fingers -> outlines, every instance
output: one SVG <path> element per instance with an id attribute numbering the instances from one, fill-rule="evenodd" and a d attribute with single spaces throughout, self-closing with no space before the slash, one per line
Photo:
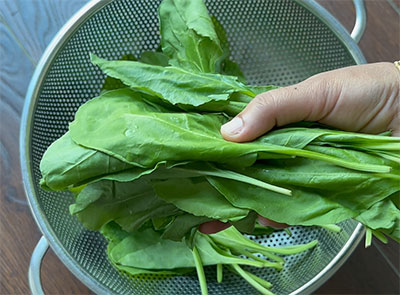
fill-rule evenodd
<path id="1" fill-rule="evenodd" d="M 221 134 L 227 140 L 237 142 L 244 142 L 253 140 L 269 131 L 275 126 L 280 126 L 301 121 L 315 121 L 344 130 L 376 134 L 392 129 L 394 136 L 399 136 L 400 132 L 399 106 L 400 94 L 399 71 L 390 63 L 376 63 L 364 65 L 348 67 L 318 74 L 302 82 L 292 86 L 276 89 L 260 94 L 249 103 L 246 108 L 231 121 L 221 127 Z"/>
<path id="2" fill-rule="evenodd" d="M 223 230 L 231 226 L 229 223 L 224 223 L 220 221 L 216 220 L 211 220 L 213 221 L 206 222 L 200 225 L 199 227 L 199 231 L 205 234 L 213 234 Z M 258 221 L 261 225 L 266 226 L 272 227 L 278 229 L 282 229 L 287 227 L 290 226 L 284 223 L 279 223 L 266 218 L 261 216 L 258 216 Z"/>
<path id="3" fill-rule="evenodd" d="M 230 141 L 239 142 L 250 141 L 260 136 L 276 126 L 280 126 L 295 122 L 306 120 L 318 120 L 326 111 L 330 106 L 326 104 L 327 96 L 325 84 L 325 79 L 321 78 L 317 79 L 307 80 L 295 85 L 266 92 L 259 95 L 251 101 L 245 109 L 232 120 L 221 127 L 221 133 L 224 138 Z"/>
<path id="4" fill-rule="evenodd" d="M 279 223 L 266 218 L 261 216 L 258 216 L 258 221 L 261 225 L 271 227 L 278 229 L 281 229 L 289 227 L 289 225 L 284 223 Z"/>
<path id="5" fill-rule="evenodd" d="M 216 233 L 225 229 L 231 226 L 229 223 L 224 223 L 220 221 L 216 220 L 211 220 L 213 221 L 206 222 L 200 225 L 199 227 L 199 231 L 205 234 L 211 234 Z"/>

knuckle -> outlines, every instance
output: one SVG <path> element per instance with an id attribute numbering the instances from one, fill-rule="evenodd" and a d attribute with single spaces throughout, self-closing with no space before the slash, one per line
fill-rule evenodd
<path id="1" fill-rule="evenodd" d="M 338 80 L 337 75 L 331 72 L 324 72 L 326 73 L 321 73 L 314 76 L 306 80 L 308 83 L 308 90 L 310 93 L 319 94 L 324 97 L 329 97 L 334 93 L 338 93 L 337 88 L 340 83 L 338 83 Z"/>
<path id="2" fill-rule="evenodd" d="M 272 91 L 265 92 L 258 95 L 253 99 L 253 103 L 255 108 L 259 110 L 263 110 L 273 108 L 277 105 L 277 98 L 275 94 L 272 92 L 275 90 L 270 90 Z"/>

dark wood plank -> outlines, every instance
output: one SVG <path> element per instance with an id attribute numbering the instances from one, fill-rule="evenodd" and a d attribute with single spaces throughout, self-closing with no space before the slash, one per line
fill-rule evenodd
<path id="1" fill-rule="evenodd" d="M 64 265 L 58 258 L 52 250 L 51 250 L 46 253 L 46 255 L 44 259 L 41 274 L 42 272 L 42 281 L 43 287 L 45 294 L 66 294 L 83 295 L 94 294 L 90 290 L 77 279 Z"/>
<path id="2" fill-rule="evenodd" d="M 398 276 L 397 282 L 399 283 L 400 273 L 400 244 L 392 240 L 389 240 L 388 244 L 383 244 L 377 240 L 373 245 L 383 257 L 388 264 L 391 268 L 394 273 Z"/>
<path id="3" fill-rule="evenodd" d="M 387 61 L 392 62 L 400 59 L 400 16 L 391 6 L 386 0 L 366 0 L 365 5 L 367 12 L 367 26 L 363 36 L 359 44 L 361 50 L 369 63 Z M 337 18 L 349 32 L 353 29 L 355 18 L 355 13 L 352 1 L 342 0 L 318 0 L 318 2 Z"/>
<path id="4" fill-rule="evenodd" d="M 370 0 L 366 1 L 367 16 L 368 14 L 367 23 L 367 27 L 368 29 L 360 43 L 361 50 L 363 51 L 368 62 L 373 63 L 371 62 L 387 61 L 392 62 L 400 58 L 400 17 L 387 1 L 375 0 Z"/>
<path id="5" fill-rule="evenodd" d="M 34 221 L 31 216 L 24 196 L 19 169 L 19 164 L 18 153 L 14 151 L 18 148 L 18 138 L 19 118 L 23 102 L 22 93 L 19 89 L 18 84 L 22 78 L 29 78 L 29 76 L 23 76 L 24 71 L 31 73 L 33 68 L 26 56 L 25 58 L 29 62 L 18 67 L 12 66 L 11 60 L 17 58 L 21 59 L 22 54 L 5 25 L 0 24 L 0 34 L 1 38 L 0 47 L 0 62 L 1 66 L 0 77 L 0 134 L 1 138 L 0 145 L 0 159 L 1 171 L 0 178 L 1 182 L 0 189 L 0 206 L 1 226 L 0 230 L 2 243 L 0 245 L 1 252 L 0 259 L 0 271 L 1 278 L 6 278 L 0 280 L 1 293 L 11 293 L 18 290 L 21 294 L 24 289 L 19 289 L 21 283 L 21 276 L 26 275 L 27 261 L 29 261 L 30 253 L 33 248 L 29 247 L 15 248 L 24 238 L 34 241 L 38 239 L 39 235 L 36 230 L 30 231 L 27 235 L 24 231 L 29 228 L 19 227 L 14 216 L 19 216 L 18 223 L 26 224 L 30 224 Z M 16 265 L 21 265 L 21 268 L 17 268 Z"/>
<path id="6" fill-rule="evenodd" d="M 0 294 L 29 294 L 27 274 L 29 262 L 34 248 L 41 235 L 33 219 L 26 201 L 20 174 L 18 149 L 19 145 L 19 127 L 24 98 L 34 67 L 44 48 L 66 19 L 79 8 L 78 1 L 74 2 L 75 6 L 67 1 L 58 1 L 49 6 L 53 11 L 47 10 L 51 18 L 42 15 L 37 4 L 47 6 L 51 1 L 42 2 L 25 0 L 17 2 L 0 0 L 0 146 L 0 234 L 1 238 L 0 249 Z M 53 253 L 49 251 L 44 260 L 42 271 L 42 278 L 46 294 L 90 294 L 89 290 L 76 278 L 68 271 Z M 31 56 L 32 51 L 29 43 L 21 39 L 23 30 L 18 31 L 18 20 L 21 16 L 36 23 L 36 27 L 49 27 L 39 34 L 35 34 L 32 27 L 28 29 L 26 34 L 39 45 L 37 53 Z M 8 8 L 19 5 L 18 9 L 9 14 Z M 46 35 L 47 39 L 42 39 L 40 35 Z"/>
<path id="7" fill-rule="evenodd" d="M 39 60 L 43 52 L 56 33 L 74 13 L 82 7 L 89 0 L 5 0 L 1 0 L 1 11 L 6 22 L 14 33 L 17 38 L 25 48 L 36 63 Z"/>
<path id="8" fill-rule="evenodd" d="M 390 266 L 383 258 L 380 252 L 373 246 L 366 249 L 361 242 L 355 251 L 341 268 L 321 287 L 314 294 L 376 294 L 382 295 L 385 294 L 399 294 L 400 292 L 399 278 Z M 379 243 L 379 241 L 374 240 L 373 243 Z"/>
<path id="9" fill-rule="evenodd" d="M 387 0 L 391 5 L 395 6 L 394 9 L 399 12 L 400 15 L 400 0 Z"/>
<path id="10" fill-rule="evenodd" d="M 30 61 L 28 56 L 21 50 L 5 24 L 0 23 L 0 32 L 1 36 L 0 49 L 1 56 L 0 59 L 1 63 L 0 80 L 0 84 L 2 103 L 7 104 L 9 111 L 14 112 L 14 116 L 19 117 L 23 107 L 25 92 L 28 86 L 31 75 L 34 69 L 33 65 Z M 18 62 L 22 60 L 24 62 Z"/>
<path id="11" fill-rule="evenodd" d="M 400 264 L 399 245 L 392 241 L 387 246 L 375 240 L 371 248 L 367 249 L 361 244 L 342 268 L 325 284 L 318 291 L 319 294 L 400 294 L 400 283 L 398 273 Z M 368 62 L 393 61 L 400 59 L 400 16 L 387 1 L 381 0 L 365 0 L 367 12 L 367 27 L 359 45 L 365 56 Z M 355 12 L 352 1 L 320 0 L 318 2 L 337 18 L 344 26 L 350 32 L 354 26 L 355 16 Z"/>

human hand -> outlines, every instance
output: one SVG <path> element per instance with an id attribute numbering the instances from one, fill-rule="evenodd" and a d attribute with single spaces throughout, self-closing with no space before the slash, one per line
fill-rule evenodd
<path id="1" fill-rule="evenodd" d="M 259 95 L 250 102 L 246 108 L 231 121 L 222 126 L 221 133 L 226 140 L 237 142 L 244 142 L 253 140 L 269 131 L 275 126 L 279 127 L 291 123 L 302 121 L 314 121 L 344 130 L 374 134 L 380 133 L 392 129 L 392 136 L 400 136 L 400 71 L 391 63 L 376 63 L 367 65 L 353 66 L 318 74 L 298 84 L 266 92 Z M 214 233 L 230 226 L 218 221 L 211 221 L 200 226 L 200 230 L 204 233 Z M 280 228 L 286 226 L 259 216 L 259 222 L 264 225 Z"/>
<path id="2" fill-rule="evenodd" d="M 318 74 L 298 84 L 262 93 L 252 100 L 246 108 L 231 121 L 221 127 L 221 134 L 227 140 L 237 142 L 251 141 L 270 130 L 275 126 L 279 127 L 287 124 L 302 121 L 316 121 L 342 130 L 376 134 L 392 129 L 394 136 L 400 136 L 400 119 L 399 112 L 400 90 L 400 71 L 391 63 L 377 63 L 372 64 L 348 67 Z"/>

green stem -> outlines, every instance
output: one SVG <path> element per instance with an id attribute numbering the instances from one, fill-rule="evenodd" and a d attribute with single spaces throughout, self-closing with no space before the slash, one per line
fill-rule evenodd
<path id="1" fill-rule="evenodd" d="M 240 90 L 240 92 L 251 97 L 252 98 L 256 97 L 256 94 L 253 92 L 247 89 L 242 89 L 244 90 Z"/>
<path id="2" fill-rule="evenodd" d="M 396 142 L 392 142 L 388 143 L 389 142 L 383 142 L 385 143 L 369 144 L 359 144 L 354 146 L 359 147 L 365 148 L 383 151 L 391 151 L 398 152 L 400 149 L 400 143 Z"/>
<path id="3" fill-rule="evenodd" d="M 249 257 L 251 257 L 248 255 L 244 253 L 250 253 L 252 256 L 252 253 L 259 253 L 268 258 L 272 260 L 277 262 L 282 265 L 285 263 L 285 260 L 281 257 L 274 254 L 268 251 L 263 251 L 260 249 L 254 250 L 256 249 L 250 249 L 244 248 L 236 247 L 232 250 L 236 250 L 240 249 L 241 252 L 245 255 Z M 257 258 L 262 260 L 262 258 L 260 258 L 254 255 Z M 231 249 L 232 249 L 232 247 L 228 247 Z"/>
<path id="4" fill-rule="evenodd" d="M 335 157 L 320 153 L 307 150 L 296 150 L 292 153 L 288 153 L 294 155 L 313 159 L 320 160 L 334 164 L 349 169 L 367 172 L 384 173 L 388 173 L 393 169 L 389 166 L 383 165 L 367 164 L 352 162 L 340 159 Z M 286 151 L 282 150 L 282 153 L 286 153 Z"/>
<path id="5" fill-rule="evenodd" d="M 290 238 L 292 235 L 292 233 L 289 228 L 284 228 L 284 230 L 288 235 Z"/>
<path id="6" fill-rule="evenodd" d="M 386 173 L 374 174 L 370 176 L 375 176 L 383 178 L 388 178 L 398 180 L 400 180 L 400 175 L 396 174 L 395 175 L 392 171 L 392 173 Z"/>
<path id="7" fill-rule="evenodd" d="M 269 282 L 263 279 L 262 279 L 255 275 L 249 272 L 246 272 L 248 275 L 258 283 L 264 287 L 268 289 L 270 289 L 272 286 L 273 285 Z"/>
<path id="8" fill-rule="evenodd" d="M 314 240 L 306 244 L 300 245 L 291 246 L 279 248 L 272 248 L 275 253 L 286 255 L 291 255 L 303 252 L 314 247 L 318 244 L 318 240 Z"/>
<path id="9" fill-rule="evenodd" d="M 254 142 L 247 144 L 258 149 L 259 159 L 268 159 L 268 153 L 273 153 L 281 155 L 297 156 L 307 158 L 324 161 L 339 166 L 354 170 L 362 171 L 366 172 L 385 173 L 391 172 L 392 168 L 389 166 L 385 165 L 367 164 L 349 161 L 350 160 L 344 160 L 334 156 L 311 150 L 307 147 L 300 149 L 288 147 L 280 146 L 272 144 L 259 144 Z M 267 155 L 263 157 L 263 152 L 267 153 Z M 244 148 L 248 149 L 248 147 L 244 144 Z"/>
<path id="10" fill-rule="evenodd" d="M 236 263 L 237 264 L 253 266 L 261 268 L 262 267 L 270 267 L 269 264 L 271 262 L 265 261 L 255 261 L 238 257 L 235 256 L 231 254 L 227 251 L 225 251 L 218 246 L 213 240 L 206 235 L 205 235 L 211 245 L 216 251 L 219 254 L 223 256 L 228 257 L 232 260 L 232 263 Z"/>
<path id="11" fill-rule="evenodd" d="M 278 262 L 279 263 L 284 264 L 285 262 L 285 260 L 281 257 L 274 254 L 268 251 L 264 251 L 260 252 L 260 251 L 258 252 L 266 257 Z"/>
<path id="12" fill-rule="evenodd" d="M 369 247 L 371 245 L 372 239 L 372 230 L 369 228 L 366 229 L 365 242 L 365 248 Z"/>
<path id="13" fill-rule="evenodd" d="M 231 227 L 224 231 L 210 236 L 215 242 L 224 246 L 228 248 L 236 248 L 240 246 L 247 249 L 252 252 L 256 251 L 262 254 L 269 252 L 286 255 L 290 255 L 299 253 L 314 247 L 319 242 L 316 240 L 306 244 L 286 247 L 279 248 L 275 248 L 264 246 L 250 240 L 245 237 L 239 232 Z"/>
<path id="14" fill-rule="evenodd" d="M 225 170 L 221 174 L 218 169 L 208 170 L 194 170 L 182 167 L 182 168 L 177 167 L 176 170 L 183 170 L 200 175 L 208 176 L 221 177 L 221 178 L 230 179 L 260 187 L 268 190 L 289 196 L 293 195 L 292 194 L 291 190 L 286 189 L 281 187 L 270 184 L 248 176 L 235 172 L 229 170 Z"/>
<path id="15" fill-rule="evenodd" d="M 377 152 L 373 151 L 373 153 L 381 157 L 386 159 L 397 163 L 400 164 L 400 157 L 396 155 L 395 156 L 390 154 L 388 154 L 384 152 Z"/>
<path id="16" fill-rule="evenodd" d="M 217 282 L 220 283 L 222 282 L 223 276 L 223 268 L 222 264 L 217 264 Z"/>
<path id="17" fill-rule="evenodd" d="M 338 233 L 342 231 L 340 230 L 342 230 L 340 226 L 333 224 L 328 224 L 327 225 L 323 225 L 319 226 L 327 230 Z"/>
<path id="18" fill-rule="evenodd" d="M 265 267 L 269 267 L 274 268 L 278 270 L 282 270 L 284 262 L 271 262 L 267 260 L 261 258 L 244 249 L 232 249 L 232 251 L 233 251 L 239 255 L 243 255 L 254 260 L 254 261 L 258 261 L 262 263 Z"/>
<path id="19" fill-rule="evenodd" d="M 208 293 L 207 289 L 207 285 L 204 271 L 202 263 L 201 258 L 197 249 L 195 245 L 192 250 L 193 255 L 195 263 L 197 273 L 200 285 L 202 295 L 207 295 Z"/>
<path id="20" fill-rule="evenodd" d="M 377 230 L 372 230 L 372 234 L 383 243 L 386 244 L 387 244 L 388 240 L 386 236 L 382 233 Z"/>
<path id="21" fill-rule="evenodd" d="M 262 285 L 255 280 L 245 271 L 237 265 L 236 264 L 232 264 L 233 269 L 241 276 L 251 285 L 262 294 L 265 295 L 274 295 L 274 293 L 273 293 L 267 289 Z"/>

